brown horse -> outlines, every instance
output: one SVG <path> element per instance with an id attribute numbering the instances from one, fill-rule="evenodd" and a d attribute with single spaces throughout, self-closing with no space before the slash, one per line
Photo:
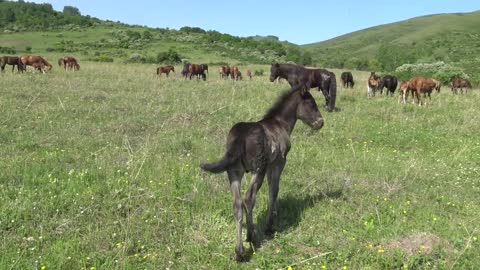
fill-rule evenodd
<path id="1" fill-rule="evenodd" d="M 41 70 L 43 72 L 45 72 L 45 68 L 46 66 L 46 70 L 50 71 L 53 67 L 50 63 L 48 63 L 45 59 L 40 56 L 26 55 L 22 56 L 21 57 L 21 63 L 25 66 L 29 65 L 30 66 L 34 66 L 35 63 L 37 63 L 34 68 L 37 68 L 42 65 L 38 64 L 42 62 L 43 66 Z"/>
<path id="2" fill-rule="evenodd" d="M 205 67 L 200 64 L 190 64 L 188 67 L 188 75 L 190 80 L 191 80 L 193 75 L 196 75 L 199 79 L 201 76 L 204 81 L 206 80 L 206 76 L 204 68 Z"/>
<path id="3" fill-rule="evenodd" d="M 59 62 L 59 66 L 61 66 L 63 65 L 65 70 L 68 70 L 66 69 L 77 71 L 75 70 L 80 70 L 80 66 L 78 63 L 78 62 L 75 57 L 71 56 L 66 56 L 64 57 L 59 59 L 58 64 Z"/>
<path id="4" fill-rule="evenodd" d="M 231 69 L 230 66 L 226 65 L 224 66 L 222 66 L 219 70 L 220 76 L 221 74 L 221 78 L 227 78 L 229 77 L 231 73 Z M 221 68 L 221 72 L 220 70 Z"/>
<path id="5" fill-rule="evenodd" d="M 0 58 L 0 66 L 2 73 L 4 70 L 6 65 L 12 65 L 12 73 L 14 70 L 16 65 L 17 67 L 17 72 L 23 71 L 26 69 L 20 60 L 20 57 L 16 56 L 3 56 L 1 57 Z"/>
<path id="6" fill-rule="evenodd" d="M 380 89 L 381 79 L 381 77 L 376 74 L 374 73 L 376 72 L 371 72 L 371 73 L 367 81 L 367 96 L 375 96 L 375 92 Z"/>
<path id="7" fill-rule="evenodd" d="M 460 89 L 460 93 L 464 94 L 463 93 L 463 88 L 465 88 L 465 93 L 467 93 L 467 89 L 470 88 L 470 90 L 472 89 L 472 85 L 471 84 L 468 80 L 464 79 L 454 79 L 450 84 L 452 92 L 455 94 L 459 93 L 458 92 L 458 89 Z"/>
<path id="8" fill-rule="evenodd" d="M 431 102 L 431 93 L 434 89 L 438 92 L 440 92 L 440 83 L 436 80 L 430 78 L 420 77 L 415 77 L 408 81 L 408 83 L 407 92 L 412 90 L 413 94 L 417 97 L 418 105 L 422 106 L 423 102 L 422 101 L 422 93 L 424 97 L 425 98 L 427 94 Z M 406 96 L 404 96 L 404 103 L 406 103 Z M 425 105 L 427 105 L 426 101 L 425 100 Z"/>
<path id="9" fill-rule="evenodd" d="M 235 80 L 240 80 L 242 79 L 240 70 L 239 70 L 238 66 L 233 66 L 231 69 L 231 78 Z"/>
<path id="10" fill-rule="evenodd" d="M 247 232 L 247 241 L 251 243 L 256 241 L 256 234 L 253 222 L 253 209 L 255 204 L 257 191 L 261 188 L 265 175 L 268 179 L 269 189 L 269 198 L 266 225 L 266 233 L 273 234 L 273 218 L 274 208 L 279 190 L 280 176 L 287 161 L 286 157 L 290 149 L 290 136 L 298 119 L 317 131 L 323 127 L 324 121 L 319 111 L 314 98 L 309 92 L 295 88 L 284 93 L 259 122 L 241 122 L 236 124 L 231 128 L 227 138 L 226 151 L 224 157 L 218 162 L 200 165 L 202 169 L 213 173 L 227 172 L 233 197 L 234 215 L 237 231 L 235 252 L 237 261 L 245 260 L 242 233 L 242 224 L 244 212 L 246 214 Z M 243 200 L 241 196 L 241 183 L 245 172 L 252 172 L 253 178 Z"/>
<path id="11" fill-rule="evenodd" d="M 164 73 L 166 74 L 166 77 L 168 77 L 170 72 L 175 72 L 174 66 L 170 65 L 168 65 L 166 66 L 158 67 L 156 71 L 158 76 L 162 77 L 161 76 L 161 74 Z"/>
<path id="12" fill-rule="evenodd" d="M 246 73 L 250 80 L 252 80 L 252 76 L 253 78 L 252 73 L 250 70 L 249 70 L 247 70 Z"/>

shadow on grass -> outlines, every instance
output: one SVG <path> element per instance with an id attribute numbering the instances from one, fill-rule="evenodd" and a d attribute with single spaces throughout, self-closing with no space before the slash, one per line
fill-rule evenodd
<path id="1" fill-rule="evenodd" d="M 327 192 L 328 193 L 322 192 L 317 194 L 304 196 L 293 194 L 288 194 L 284 197 L 279 198 L 277 202 L 277 214 L 274 215 L 274 227 L 273 225 L 274 233 L 272 234 L 266 234 L 265 231 L 268 211 L 266 210 L 259 214 L 257 220 L 257 224 L 255 224 L 256 234 L 256 238 L 254 246 L 255 248 L 259 248 L 267 241 L 273 239 L 276 233 L 281 233 L 290 229 L 297 227 L 301 220 L 302 215 L 305 210 L 312 207 L 317 203 L 325 199 L 332 199 L 341 198 L 343 195 L 343 189 L 338 189 L 338 190 Z M 250 245 L 250 249 L 246 249 L 244 261 L 249 261 L 253 254 L 253 250 Z"/>

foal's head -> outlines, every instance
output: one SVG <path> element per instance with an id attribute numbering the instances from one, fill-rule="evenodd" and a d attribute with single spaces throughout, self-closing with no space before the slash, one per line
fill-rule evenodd
<path id="1" fill-rule="evenodd" d="M 315 130 L 322 128 L 324 124 L 324 121 L 315 101 L 312 95 L 307 91 L 298 90 L 300 97 L 300 101 L 298 104 L 296 113 L 298 118 Z"/>

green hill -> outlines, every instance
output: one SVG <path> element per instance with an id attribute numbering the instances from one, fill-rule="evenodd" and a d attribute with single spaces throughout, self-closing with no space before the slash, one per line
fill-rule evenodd
<path id="1" fill-rule="evenodd" d="M 0 46 L 0 53 L 23 53 L 80 54 L 82 58 L 98 61 L 109 61 L 118 60 L 122 61 L 147 63 L 169 62 L 185 59 L 210 63 L 229 62 L 270 63 L 274 61 L 285 62 L 289 61 L 298 63 L 311 64 L 311 57 L 303 52 L 298 45 L 280 41 L 273 36 L 265 37 L 239 37 L 214 31 L 206 31 L 197 27 L 183 27 L 179 29 L 152 28 L 141 26 L 134 26 L 116 22 L 100 20 L 89 16 L 82 16 L 79 10 L 72 6 L 65 7 L 63 12 L 55 11 L 50 4 L 40 4 L 20 2 L 8 2 L 0 0 L 0 29 L 2 33 Z M 165 55 L 174 55 L 173 59 L 163 59 Z"/>
<path id="2" fill-rule="evenodd" d="M 382 25 L 354 32 L 321 42 L 301 46 L 311 52 L 314 61 L 330 67 L 347 68 L 392 70 L 402 64 L 407 63 L 442 61 L 449 63 L 457 63 L 461 66 L 468 68 L 478 66 L 480 51 L 480 11 L 468 13 L 457 13 L 433 15 L 418 17 L 394 23 Z"/>

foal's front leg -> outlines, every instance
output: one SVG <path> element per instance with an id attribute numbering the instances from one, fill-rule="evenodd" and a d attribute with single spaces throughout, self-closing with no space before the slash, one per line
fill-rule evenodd
<path id="1" fill-rule="evenodd" d="M 273 218 L 274 210 L 279 190 L 279 186 L 280 176 L 283 170 L 286 163 L 286 158 L 279 158 L 274 163 L 270 165 L 267 175 L 269 187 L 269 199 L 267 219 L 265 232 L 268 234 L 273 234 Z"/>
<path id="2" fill-rule="evenodd" d="M 243 212 L 242 206 L 243 202 L 241 196 L 241 182 L 243 177 L 244 171 L 237 171 L 229 170 L 228 175 L 230 183 L 231 190 L 233 197 L 233 203 L 234 217 L 236 222 L 237 232 L 237 238 L 235 251 L 236 255 L 235 260 L 240 261 L 243 259 L 244 253 L 242 235 L 242 230 Z"/>
<path id="3" fill-rule="evenodd" d="M 246 212 L 247 230 L 247 242 L 253 243 L 256 238 L 256 234 L 253 221 L 253 209 L 255 205 L 256 199 L 256 195 L 258 191 L 261 187 L 265 176 L 265 171 L 263 170 L 253 175 L 250 186 L 247 192 L 246 192 L 244 201 L 245 201 Z"/>

